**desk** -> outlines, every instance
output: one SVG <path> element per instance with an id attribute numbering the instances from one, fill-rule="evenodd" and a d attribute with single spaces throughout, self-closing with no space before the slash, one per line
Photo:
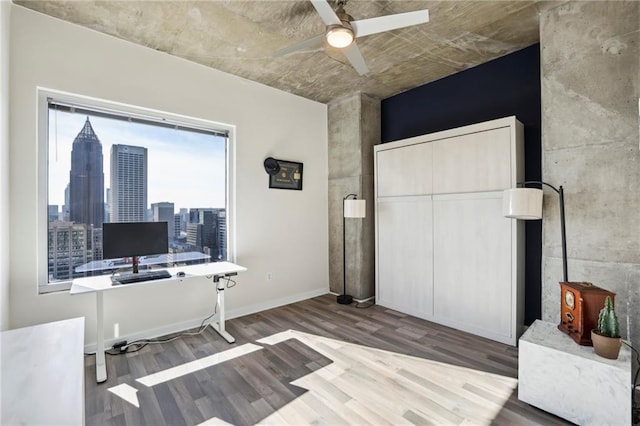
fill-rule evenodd
<path id="1" fill-rule="evenodd" d="M 632 395 L 631 358 L 631 350 L 624 344 L 617 360 L 606 359 L 595 354 L 592 346 L 579 346 L 567 335 L 559 331 L 556 324 L 536 320 L 522 336 L 519 341 L 518 399 L 580 425 L 631 425 L 631 399 Z"/>
<path id="2" fill-rule="evenodd" d="M 219 281 L 220 278 L 230 276 L 247 269 L 229 262 L 216 262 L 214 263 L 168 268 L 165 269 L 171 274 L 171 278 L 147 281 L 122 285 L 112 285 L 110 274 L 106 275 L 76 279 L 72 280 L 70 295 L 89 293 L 96 293 L 96 316 L 97 320 L 96 343 L 96 379 L 99 384 L 107 380 L 104 340 L 104 316 L 103 291 L 117 290 L 142 285 L 150 285 L 175 281 L 181 281 L 197 277 L 211 277 L 216 282 L 218 310 L 218 322 L 213 321 L 209 324 L 226 340 L 232 344 L 235 340 L 225 329 L 225 312 L 224 293 L 225 285 Z M 180 277 L 176 276 L 178 272 L 184 272 L 186 276 Z"/>
<path id="3" fill-rule="evenodd" d="M 0 425 L 39 425 L 43 424 L 62 425 L 83 425 L 85 420 L 84 409 L 84 317 L 66 320 L 0 332 L 2 393 Z"/>

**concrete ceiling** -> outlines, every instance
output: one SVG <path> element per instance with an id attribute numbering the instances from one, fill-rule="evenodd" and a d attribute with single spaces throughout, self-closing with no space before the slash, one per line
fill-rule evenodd
<path id="1" fill-rule="evenodd" d="M 323 103 L 359 90 L 382 99 L 529 46 L 539 41 L 538 17 L 540 8 L 549 6 L 550 2 L 530 1 L 511 1 L 349 0 L 345 9 L 355 20 L 427 8 L 430 12 L 430 23 L 359 38 L 357 42 L 370 70 L 366 76 L 359 76 L 338 50 L 331 48 L 300 52 L 276 59 L 271 55 L 279 49 L 324 32 L 324 25 L 309 0 L 283 1 L 279 0 L 157 1 L 144 0 L 104 1 L 13 0 L 16 4 L 123 39 Z"/>

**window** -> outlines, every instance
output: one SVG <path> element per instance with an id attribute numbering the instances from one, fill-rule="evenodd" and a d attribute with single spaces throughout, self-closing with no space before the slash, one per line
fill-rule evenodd
<path id="1" fill-rule="evenodd" d="M 233 128 L 220 124 L 40 89 L 40 147 L 46 146 L 46 168 L 40 179 L 46 195 L 41 194 L 41 211 L 46 219 L 46 234 L 39 239 L 48 243 L 39 253 L 46 253 L 46 265 L 39 265 L 41 272 L 40 292 L 46 292 L 70 288 L 71 279 L 80 277 L 110 274 L 118 268 L 131 267 L 131 259 L 102 259 L 102 224 L 112 222 L 168 222 L 169 252 L 162 255 L 139 259 L 141 267 L 164 267 L 230 259 L 229 235 L 230 203 L 230 144 Z"/>

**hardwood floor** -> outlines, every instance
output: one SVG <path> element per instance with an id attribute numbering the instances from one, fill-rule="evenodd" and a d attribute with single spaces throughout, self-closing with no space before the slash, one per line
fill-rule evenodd
<path id="1" fill-rule="evenodd" d="M 86 424 L 91 425 L 173 425 L 228 424 L 241 425 L 264 424 L 474 424 L 568 424 L 562 420 L 517 400 L 517 349 L 377 306 L 364 309 L 336 304 L 335 296 L 328 295 L 227 321 L 227 330 L 238 340 L 231 346 L 209 327 L 202 335 L 181 338 L 169 343 L 150 345 L 135 353 L 107 357 L 108 382 L 95 384 L 94 356 L 87 356 L 85 362 Z"/>

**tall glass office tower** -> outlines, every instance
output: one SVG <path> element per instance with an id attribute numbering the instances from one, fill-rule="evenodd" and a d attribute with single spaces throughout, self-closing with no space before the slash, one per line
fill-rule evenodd
<path id="1" fill-rule="evenodd" d="M 84 127 L 75 138 L 72 146 L 69 188 L 69 220 L 79 224 L 92 225 L 96 228 L 101 228 L 104 221 L 104 183 L 102 146 L 87 117 Z"/>
<path id="2" fill-rule="evenodd" d="M 110 213 L 112 222 L 141 222 L 146 220 L 147 196 L 147 148 L 127 145 L 111 145 L 111 161 L 110 165 L 111 175 L 111 200 Z"/>

